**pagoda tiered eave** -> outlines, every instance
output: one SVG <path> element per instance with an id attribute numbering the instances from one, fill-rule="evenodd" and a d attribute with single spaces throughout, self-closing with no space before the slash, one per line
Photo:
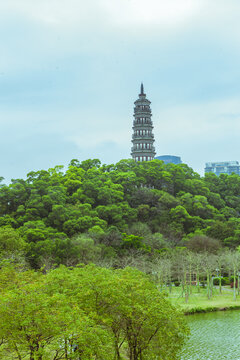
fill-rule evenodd
<path id="1" fill-rule="evenodd" d="M 132 140 L 133 145 L 131 149 L 131 155 L 135 161 L 148 161 L 153 160 L 156 154 L 154 145 L 154 136 L 152 132 L 153 128 L 153 124 L 151 119 L 152 115 L 150 106 L 151 102 L 147 99 L 144 93 L 143 84 L 141 84 L 141 93 L 139 94 L 139 98 L 133 103 L 135 104 L 134 111 L 133 131 Z"/>

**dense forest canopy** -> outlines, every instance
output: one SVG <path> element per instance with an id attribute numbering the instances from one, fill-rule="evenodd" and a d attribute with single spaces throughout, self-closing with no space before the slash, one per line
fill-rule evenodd
<path id="1" fill-rule="evenodd" d="M 86 263 L 99 259 L 111 260 L 133 251 L 139 251 L 151 255 L 177 246 L 204 247 L 226 247 L 235 248 L 240 245 L 240 177 L 234 174 L 217 176 L 210 172 L 202 177 L 186 165 L 165 164 L 159 160 L 137 163 L 132 160 L 122 160 L 116 164 L 102 165 L 98 159 L 80 161 L 73 159 L 66 170 L 61 166 L 29 173 L 26 179 L 14 179 L 9 186 L 2 184 L 5 179 L 1 178 L 0 196 L 0 250 L 2 255 L 7 257 L 8 253 L 23 254 L 33 268 L 63 264 L 69 266 L 81 262 Z"/>

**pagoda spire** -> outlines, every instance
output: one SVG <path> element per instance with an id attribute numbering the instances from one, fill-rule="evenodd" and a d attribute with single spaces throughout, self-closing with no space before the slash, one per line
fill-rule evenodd
<path id="1" fill-rule="evenodd" d="M 141 97 L 144 96 L 145 98 L 146 94 L 144 92 L 144 87 L 142 82 L 141 84 L 139 97 L 140 95 Z"/>

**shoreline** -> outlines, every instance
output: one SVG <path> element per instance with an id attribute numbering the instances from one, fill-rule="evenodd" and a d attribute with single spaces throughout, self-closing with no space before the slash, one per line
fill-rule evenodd
<path id="1" fill-rule="evenodd" d="M 207 313 L 221 311 L 240 310 L 240 293 L 234 301 L 233 292 L 227 289 L 223 289 L 226 290 L 220 294 L 215 292 L 209 300 L 206 295 L 206 292 L 196 293 L 192 293 L 189 297 L 187 304 L 185 301 L 185 297 L 181 296 L 180 292 L 175 291 L 168 295 L 168 298 L 174 306 L 178 308 L 184 315 L 189 315 L 197 313 Z"/>
<path id="2" fill-rule="evenodd" d="M 191 315 L 199 313 L 207 313 L 221 311 L 227 311 L 236 310 L 240 310 L 240 305 L 230 305 L 232 306 L 218 307 L 214 306 L 210 306 L 205 308 L 198 307 L 189 309 L 180 309 L 183 311 L 184 315 Z"/>

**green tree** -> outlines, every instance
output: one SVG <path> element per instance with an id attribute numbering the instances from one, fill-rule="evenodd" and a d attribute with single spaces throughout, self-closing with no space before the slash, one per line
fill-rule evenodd
<path id="1" fill-rule="evenodd" d="M 8 359 L 9 353 L 19 360 L 25 359 L 34 360 L 77 359 L 90 360 L 97 359 L 111 359 L 110 346 L 111 338 L 106 330 L 95 322 L 93 318 L 88 317 L 82 310 L 74 297 L 70 295 L 66 296 L 60 287 L 53 283 L 49 283 L 48 276 L 35 273 L 29 273 L 25 276 L 16 274 L 18 287 L 4 290 L 0 296 L 0 314 L 1 318 L 0 333 L 3 338 L 6 342 L 1 350 L 2 358 Z"/>
<path id="2" fill-rule="evenodd" d="M 120 293 L 118 296 L 119 307 L 116 308 L 115 314 L 118 324 L 122 330 L 123 335 L 126 339 L 128 350 L 128 359 L 133 360 L 155 358 L 159 357 L 166 359 L 175 359 L 183 343 L 186 332 L 186 328 L 181 315 L 175 311 L 168 301 L 160 294 L 155 286 L 136 270 L 126 268 L 119 273 Z M 117 331 L 114 338 L 118 337 L 119 328 L 115 327 Z"/>
<path id="3" fill-rule="evenodd" d="M 136 270 L 129 268 L 122 270 L 115 270 L 98 268 L 89 264 L 88 266 L 65 271 L 58 269 L 54 270 L 50 275 L 49 281 L 54 288 L 56 287 L 55 283 L 61 284 L 61 287 L 65 289 L 64 293 L 68 296 L 72 294 L 87 315 L 95 313 L 94 317 L 97 322 L 107 328 L 111 335 L 112 339 L 112 358 L 119 359 L 126 358 L 130 360 L 136 360 L 154 358 L 160 358 L 172 360 L 177 359 L 177 357 L 188 331 L 182 315 L 175 310 L 166 298 L 164 294 L 159 293 L 157 287 L 149 280 L 147 276 Z"/>
<path id="4" fill-rule="evenodd" d="M 200 253 L 204 252 L 213 253 L 217 253 L 218 251 L 221 247 L 219 240 L 211 238 L 207 236 L 201 235 L 195 235 L 191 237 L 190 240 L 186 241 L 186 247 L 190 250 L 194 252 Z"/>
<path id="5" fill-rule="evenodd" d="M 19 232 L 8 226 L 6 226 L 0 228 L 0 253 L 7 253 L 9 254 L 24 250 L 26 246 L 26 244 L 19 234 Z"/>

